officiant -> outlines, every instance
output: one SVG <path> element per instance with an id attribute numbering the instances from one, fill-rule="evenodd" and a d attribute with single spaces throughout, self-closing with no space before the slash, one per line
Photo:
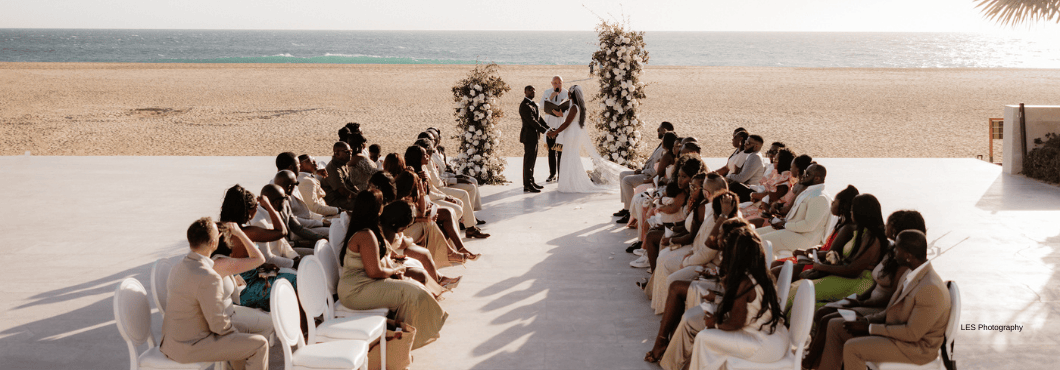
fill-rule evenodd
<path id="1" fill-rule="evenodd" d="M 551 82 L 552 88 L 545 91 L 542 96 L 540 107 L 542 108 L 541 115 L 550 129 L 556 129 L 562 125 L 565 119 L 565 113 L 557 109 L 551 111 L 546 109 L 546 102 L 558 105 L 561 104 L 569 99 L 568 90 L 563 89 L 563 78 L 557 75 L 553 77 Z M 548 136 L 546 140 L 548 152 L 549 176 L 545 182 L 552 182 L 556 181 L 556 176 L 558 172 L 559 160 L 562 153 L 556 150 L 557 138 Z"/>

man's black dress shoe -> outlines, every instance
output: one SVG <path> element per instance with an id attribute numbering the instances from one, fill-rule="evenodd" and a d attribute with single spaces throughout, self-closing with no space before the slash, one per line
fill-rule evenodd
<path id="1" fill-rule="evenodd" d="M 544 181 L 547 183 L 555 182 L 556 180 L 556 176 L 550 176 Z"/>
<path id="2" fill-rule="evenodd" d="M 630 215 L 627 214 L 618 220 L 615 222 L 619 224 L 624 224 L 629 222 L 630 220 Z"/>
<path id="3" fill-rule="evenodd" d="M 538 189 L 542 189 L 545 188 L 541 185 L 534 183 L 532 184 L 531 185 L 531 186 L 536 188 Z"/>
<path id="4" fill-rule="evenodd" d="M 614 213 L 613 216 L 616 217 L 621 217 L 626 216 L 630 214 L 628 210 L 624 209 Z"/>
<path id="5" fill-rule="evenodd" d="M 539 193 L 542 191 L 537 188 L 533 187 L 524 187 L 524 192 L 527 193 Z"/>
<path id="6" fill-rule="evenodd" d="M 626 252 L 629 253 L 633 253 L 633 251 L 640 248 L 642 244 L 642 242 L 638 241 L 626 248 Z"/>

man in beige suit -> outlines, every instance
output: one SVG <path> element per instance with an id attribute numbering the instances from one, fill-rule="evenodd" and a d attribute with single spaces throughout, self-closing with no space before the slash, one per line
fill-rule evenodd
<path id="1" fill-rule="evenodd" d="M 882 312 L 847 323 L 841 318 L 829 320 L 825 351 L 822 356 L 820 370 L 839 369 L 842 364 L 846 370 L 857 370 L 866 369 L 866 362 L 898 362 L 922 365 L 935 359 L 944 340 L 945 330 L 950 318 L 951 297 L 943 281 L 932 268 L 926 257 L 927 245 L 926 236 L 918 230 L 905 230 L 896 237 L 895 260 L 911 269 L 900 280 L 900 285 L 892 297 L 886 309 Z"/>
<path id="2" fill-rule="evenodd" d="M 225 307 L 222 278 L 213 269 L 213 261 L 208 257 L 218 247 L 219 235 L 215 223 L 207 216 L 196 221 L 188 228 L 187 237 L 192 251 L 172 269 L 167 282 L 168 297 L 162 332 L 161 351 L 172 360 L 183 363 L 230 361 L 231 366 L 236 370 L 249 369 L 253 370 L 266 369 L 268 362 L 268 341 L 263 335 L 241 333 L 236 330 L 231 320 L 231 313 Z"/>
<path id="3" fill-rule="evenodd" d="M 799 179 L 800 183 L 806 187 L 795 199 L 791 209 L 786 217 L 776 222 L 771 222 L 771 225 L 757 230 L 764 241 L 770 241 L 775 252 L 784 250 L 789 251 L 810 248 L 822 243 L 831 218 L 831 199 L 825 191 L 825 179 L 827 172 L 824 166 L 814 163 L 809 166 Z"/>

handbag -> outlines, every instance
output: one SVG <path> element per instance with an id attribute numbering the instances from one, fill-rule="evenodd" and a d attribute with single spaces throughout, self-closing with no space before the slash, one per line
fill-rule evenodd
<path id="1" fill-rule="evenodd" d="M 395 321 L 388 319 L 387 322 L 388 329 L 386 335 L 386 358 L 387 370 L 408 370 L 412 362 L 411 351 L 416 332 L 416 328 L 402 321 L 399 332 Z M 370 349 L 368 355 L 368 368 L 371 370 L 381 370 L 379 344 L 375 343 Z M 396 330 L 389 330 L 392 326 Z"/>

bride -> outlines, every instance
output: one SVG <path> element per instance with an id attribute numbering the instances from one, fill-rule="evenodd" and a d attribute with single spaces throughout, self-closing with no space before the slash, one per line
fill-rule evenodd
<path id="1" fill-rule="evenodd" d="M 571 106 L 562 125 L 548 133 L 556 138 L 557 145 L 562 153 L 559 164 L 558 191 L 565 193 L 589 193 L 614 191 L 617 187 L 619 173 L 628 169 L 617 164 L 603 159 L 589 140 L 585 130 L 585 101 L 581 86 L 575 85 L 570 88 Z M 599 170 L 599 183 L 594 183 L 587 173 L 582 163 L 581 154 L 582 149 L 588 152 L 593 161 L 595 169 Z"/>

